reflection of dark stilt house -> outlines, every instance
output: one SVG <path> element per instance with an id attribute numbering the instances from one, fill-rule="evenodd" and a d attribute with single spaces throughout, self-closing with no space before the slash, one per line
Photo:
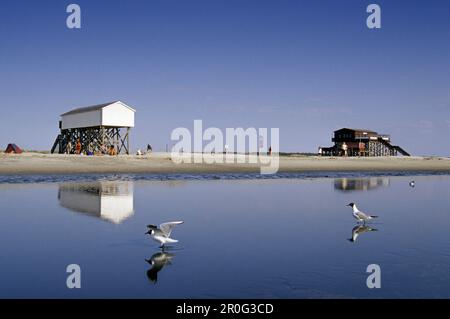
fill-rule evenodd
<path id="1" fill-rule="evenodd" d="M 390 135 L 381 135 L 376 132 L 369 130 L 357 129 L 343 128 L 334 132 L 334 136 L 331 141 L 335 143 L 335 145 L 331 147 L 319 147 L 319 154 L 325 156 L 395 156 L 399 154 L 406 156 L 410 155 L 400 147 L 392 145 L 390 139 Z"/>
<path id="2" fill-rule="evenodd" d="M 386 187 L 390 185 L 390 179 L 387 177 L 370 177 L 368 178 L 340 178 L 334 180 L 334 189 L 345 192 L 350 191 L 367 191 L 375 189 L 379 187 Z"/>

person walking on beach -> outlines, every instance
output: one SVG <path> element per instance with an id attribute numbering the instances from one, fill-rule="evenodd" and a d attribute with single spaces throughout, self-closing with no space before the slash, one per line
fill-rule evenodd
<path id="1" fill-rule="evenodd" d="M 152 152 L 152 148 L 150 144 L 148 144 L 147 147 L 147 153 L 151 153 Z"/>

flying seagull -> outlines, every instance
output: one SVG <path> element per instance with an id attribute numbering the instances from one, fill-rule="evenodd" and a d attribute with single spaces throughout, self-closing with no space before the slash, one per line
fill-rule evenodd
<path id="1" fill-rule="evenodd" d="M 357 222 L 361 222 L 361 220 L 364 224 L 367 221 L 371 220 L 378 217 L 379 216 L 369 215 L 363 212 L 358 209 L 355 203 L 351 203 L 346 206 L 348 206 L 352 207 L 353 211 L 353 217 L 359 221 Z"/>
<path id="2" fill-rule="evenodd" d="M 351 242 L 356 242 L 357 239 L 360 234 L 362 234 L 366 232 L 377 231 L 377 229 L 364 225 L 356 225 L 352 230 L 352 238 L 348 239 Z"/>
<path id="3" fill-rule="evenodd" d="M 158 252 L 150 257 L 150 259 L 146 260 L 152 267 L 147 272 L 147 276 L 149 280 L 156 284 L 158 276 L 158 272 L 161 271 L 164 266 L 172 264 L 171 263 L 171 261 L 174 256 L 174 255 L 169 253 L 163 252 Z"/>
<path id="4" fill-rule="evenodd" d="M 175 221 L 171 222 L 161 223 L 158 227 L 154 225 L 147 225 L 148 231 L 145 233 L 150 235 L 154 240 L 158 241 L 161 245 L 160 247 L 163 248 L 165 244 L 169 244 L 176 243 L 179 241 L 171 238 L 170 237 L 173 227 L 176 227 L 175 226 L 183 223 L 183 221 Z"/>

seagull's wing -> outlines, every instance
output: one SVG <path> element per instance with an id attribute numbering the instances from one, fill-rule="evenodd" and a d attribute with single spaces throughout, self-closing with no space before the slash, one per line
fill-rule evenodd
<path id="1" fill-rule="evenodd" d="M 364 213 L 360 211 L 354 213 L 356 214 L 354 215 L 359 216 L 357 217 L 363 220 L 365 220 L 369 219 L 368 215 L 367 215 Z"/>
<path id="2" fill-rule="evenodd" d="M 170 237 L 172 229 L 177 225 L 184 223 L 183 221 L 172 221 L 174 222 L 169 222 L 161 224 L 159 227 L 162 232 L 163 232 L 166 237 Z"/>

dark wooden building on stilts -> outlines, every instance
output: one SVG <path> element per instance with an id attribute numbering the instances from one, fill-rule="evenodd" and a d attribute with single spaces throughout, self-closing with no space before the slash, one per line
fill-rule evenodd
<path id="1" fill-rule="evenodd" d="M 404 156 L 410 156 L 410 154 L 400 147 L 391 144 L 391 139 L 389 135 L 379 134 L 375 131 L 360 129 L 342 128 L 334 132 L 334 136 L 331 141 L 334 142 L 334 146 L 330 147 L 319 147 L 319 155 L 328 156 L 396 156 L 400 154 Z"/>

